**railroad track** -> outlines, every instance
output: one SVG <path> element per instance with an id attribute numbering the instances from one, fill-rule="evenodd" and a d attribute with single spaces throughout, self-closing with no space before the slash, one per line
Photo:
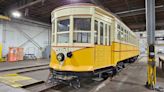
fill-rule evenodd
<path id="1" fill-rule="evenodd" d="M 60 84 L 53 84 L 55 85 L 48 84 L 44 81 L 37 83 L 36 83 L 22 87 L 25 89 L 30 91 L 31 92 L 87 92 L 93 89 L 94 88 L 95 88 L 103 82 L 104 81 L 97 81 L 89 79 L 83 79 L 85 80 L 81 80 L 81 87 L 79 89 L 75 89 L 75 88 L 68 86 L 70 85 Z M 42 69 L 32 68 L 34 69 L 30 69 L 26 72 L 19 72 L 22 74 L 31 72 L 32 74 L 35 70 L 36 72 L 38 71 L 42 71 Z M 43 67 L 42 65 L 43 70 L 44 69 L 49 69 L 45 66 Z M 127 67 L 131 64 L 126 64 L 125 67 Z M 110 80 L 110 78 L 107 79 Z"/>
<path id="2" fill-rule="evenodd" d="M 94 87 L 100 84 L 102 81 L 97 82 L 99 81 L 90 80 L 86 79 L 88 80 L 82 80 L 81 82 L 82 84 L 80 88 L 79 89 L 75 89 L 75 88 L 69 86 L 69 85 L 62 84 L 58 84 L 52 85 L 44 83 L 46 82 L 31 85 L 24 87 L 23 88 L 31 92 L 88 92 L 88 90 L 90 90 Z"/>
<path id="3" fill-rule="evenodd" d="M 45 65 L 34 66 L 30 67 L 18 68 L 6 70 L 1 71 L 1 75 L 6 74 L 10 74 L 14 73 L 21 74 L 29 72 L 37 71 L 40 70 L 44 70 L 49 68 L 49 66 L 47 64 Z"/>

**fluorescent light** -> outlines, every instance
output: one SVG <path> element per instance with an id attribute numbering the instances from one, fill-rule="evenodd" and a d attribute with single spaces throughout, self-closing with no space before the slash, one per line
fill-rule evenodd
<path id="1" fill-rule="evenodd" d="M 80 2 L 80 0 L 70 0 L 71 3 Z"/>
<path id="2" fill-rule="evenodd" d="M 18 11 L 13 11 L 12 14 L 12 16 L 16 18 L 20 18 L 22 16 L 20 12 Z"/>

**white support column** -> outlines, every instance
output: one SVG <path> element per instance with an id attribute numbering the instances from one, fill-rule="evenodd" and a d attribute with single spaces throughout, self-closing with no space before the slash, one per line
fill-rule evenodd
<path id="1" fill-rule="evenodd" d="M 147 71 L 147 81 L 146 86 L 151 89 L 155 89 L 156 81 L 156 71 L 155 56 L 155 50 L 154 46 L 155 40 L 155 0 L 145 0 L 146 2 L 146 25 L 147 35 L 148 49 L 149 49 L 148 52 L 148 63 L 147 68 L 148 66 Z"/>

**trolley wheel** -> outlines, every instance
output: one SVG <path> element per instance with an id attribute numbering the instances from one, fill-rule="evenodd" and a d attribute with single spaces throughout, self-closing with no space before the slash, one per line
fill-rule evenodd
<path id="1" fill-rule="evenodd" d="M 125 68 L 125 64 L 123 62 L 122 67 L 123 68 Z"/>
<path id="2" fill-rule="evenodd" d="M 118 70 L 117 68 L 113 68 L 113 72 L 112 70 L 113 73 L 112 74 L 113 76 L 117 74 Z"/>
<path id="3" fill-rule="evenodd" d="M 102 73 L 101 77 L 105 80 L 108 79 L 109 75 L 108 73 Z"/>
<path id="4" fill-rule="evenodd" d="M 70 81 L 69 85 L 76 89 L 79 89 L 81 87 L 80 80 L 78 79 L 74 79 Z"/>

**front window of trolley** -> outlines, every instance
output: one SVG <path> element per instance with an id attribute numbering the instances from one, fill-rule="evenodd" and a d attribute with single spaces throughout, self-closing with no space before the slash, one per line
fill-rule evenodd
<path id="1" fill-rule="evenodd" d="M 73 45 L 74 46 L 90 46 L 91 44 L 91 16 L 66 16 L 68 17 L 61 18 L 57 18 L 56 33 L 56 44 L 59 46 L 66 46 L 70 45 L 69 46 Z"/>
<path id="2" fill-rule="evenodd" d="M 84 44 L 82 45 L 91 43 L 91 18 L 89 17 L 74 17 L 73 21 L 74 20 L 73 22 L 74 26 L 73 39 L 73 43 L 75 44 L 79 44 L 77 43 L 82 44 Z"/>
<path id="3" fill-rule="evenodd" d="M 57 43 L 64 43 L 62 44 L 67 43 L 69 43 L 69 33 L 70 23 L 70 19 L 68 18 L 64 18 L 60 19 L 60 17 L 57 22 Z"/>

